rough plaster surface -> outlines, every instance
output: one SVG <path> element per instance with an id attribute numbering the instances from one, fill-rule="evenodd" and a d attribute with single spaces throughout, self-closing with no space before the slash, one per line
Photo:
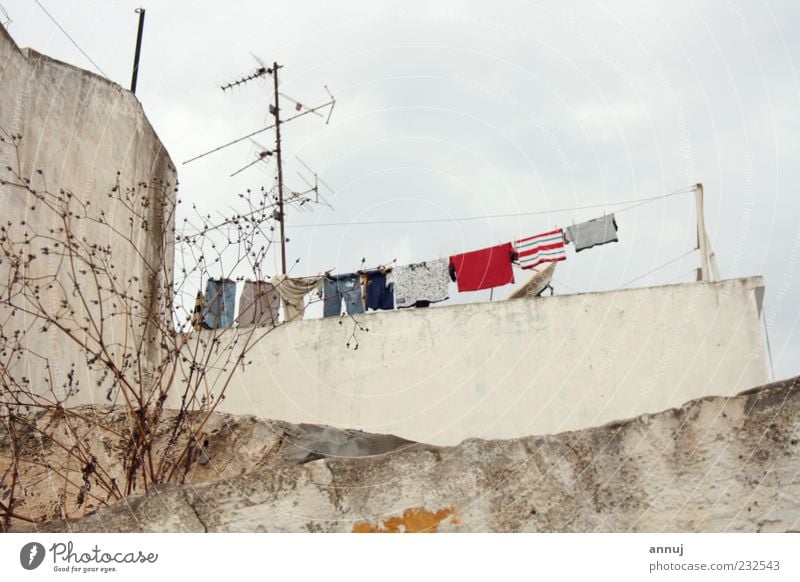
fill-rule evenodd
<path id="1" fill-rule="evenodd" d="M 761 331 L 759 294 L 764 282 L 759 276 L 708 283 L 681 284 L 602 292 L 364 314 L 358 318 L 367 332 L 359 332 L 359 350 L 346 349 L 353 326 L 339 324 L 338 318 L 296 321 L 276 329 L 255 344 L 247 357 L 253 363 L 235 372 L 218 411 L 395 434 L 416 441 L 451 447 L 468 438 L 505 439 L 575 430 L 670 408 L 703 396 L 728 396 L 768 381 Z M 243 330 L 225 330 L 223 342 L 229 341 Z M 168 406 L 176 407 L 181 390 L 174 390 Z"/>
<path id="2" fill-rule="evenodd" d="M 47 439 L 41 439 L 38 431 L 44 431 L 62 443 L 65 435 L 74 433 L 89 451 L 102 471 L 120 482 L 126 477 L 120 463 L 127 441 L 116 436 L 129 430 L 129 419 L 123 407 L 75 407 L 69 419 L 57 412 L 31 412 L 18 427 L 20 457 L 15 507 L 18 513 L 39 521 L 61 518 L 74 519 L 97 511 L 107 500 L 101 486 L 95 482 L 83 501 L 79 501 L 80 478 L 75 479 L 75 460 L 65 453 L 66 449 Z M 301 425 L 214 413 L 196 439 L 198 446 L 189 452 L 189 464 L 183 463 L 171 482 L 193 484 L 230 479 L 260 469 L 293 466 L 324 458 L 351 458 L 382 454 L 415 444 L 392 435 L 376 435 L 354 430 L 341 430 L 319 425 Z M 158 460 L 168 446 L 180 414 L 175 411 L 165 411 L 153 436 L 152 446 Z M 12 458 L 9 431 L 0 431 L 0 478 L 0 500 L 8 501 Z M 74 478 L 66 485 L 60 475 L 70 472 Z"/>
<path id="3" fill-rule="evenodd" d="M 334 429 L 299 427 L 249 419 L 228 419 L 229 427 L 244 422 L 252 443 L 258 433 L 272 435 L 270 445 L 252 453 L 252 468 L 240 475 L 208 483 L 166 487 L 76 522 L 52 521 L 38 528 L 42 531 L 137 531 L 248 532 L 489 531 L 590 532 L 594 531 L 781 532 L 800 530 L 800 378 L 754 389 L 733 397 L 706 397 L 669 410 L 583 430 L 547 436 L 489 441 L 470 439 L 453 448 L 414 444 L 358 433 L 338 433 Z M 383 454 L 358 458 L 314 458 L 283 447 L 283 441 L 295 439 L 293 447 L 319 449 L 337 442 L 344 452 L 356 436 L 358 454 L 371 452 L 365 443 L 374 442 Z M 225 460 L 225 440 L 211 445 L 210 466 Z"/>
<path id="4" fill-rule="evenodd" d="M 172 227 L 161 203 L 165 196 L 172 201 L 177 180 L 174 166 L 136 97 L 127 90 L 100 76 L 27 49 L 20 49 L 5 29 L 0 25 L 0 134 L 5 141 L 0 142 L 0 181 L 16 181 L 16 172 L 35 189 L 57 193 L 62 189 L 104 211 L 107 221 L 124 236 L 116 236 L 106 229 L 92 241 L 111 250 L 119 280 L 128 281 L 132 277 L 151 282 L 147 265 L 155 266 L 163 280 L 144 289 L 148 294 L 162 286 L 172 267 L 173 249 L 164 247 L 162 233 L 171 232 Z M 18 227 L 24 221 L 30 231 L 44 233 L 59 226 L 56 213 L 30 209 L 36 206 L 35 199 L 23 189 L 0 183 L 0 204 L 4 223 L 7 219 Z M 55 386 L 59 391 L 72 364 L 86 361 L 82 351 L 55 332 L 48 337 L 28 333 L 30 349 L 49 357 Z M 108 196 L 118 179 L 121 191 L 139 187 L 141 199 L 149 202 L 149 229 L 131 228 L 131 212 L 122 204 Z M 32 264 L 30 276 L 58 274 L 60 282 L 68 284 L 66 270 L 55 261 L 40 260 Z M 105 401 L 105 390 L 99 389 L 95 392 L 86 388 L 69 398 L 72 405 Z M 39 360 L 31 357 L 26 374 L 39 386 L 46 375 Z M 122 342 L 126 336 L 125 325 L 109 326 L 105 333 L 108 342 Z M 72 227 L 77 237 L 92 236 L 86 220 L 73 222 Z M 84 371 L 78 374 L 81 388 L 96 385 Z M 10 135 L 22 135 L 18 150 L 11 146 Z M 0 264 L 0 281 L 6 280 L 7 266 Z M 57 303 L 57 298 L 45 291 L 44 300 Z M 37 245 L 31 245 L 31 252 L 38 252 Z"/>

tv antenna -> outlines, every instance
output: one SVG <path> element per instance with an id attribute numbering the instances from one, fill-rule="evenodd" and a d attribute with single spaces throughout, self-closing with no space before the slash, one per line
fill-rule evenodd
<path id="1" fill-rule="evenodd" d="M 308 166 L 303 160 L 296 156 L 296 160 L 313 176 L 313 186 L 310 180 L 299 171 L 297 173 L 301 180 L 305 182 L 309 189 L 302 194 L 310 194 L 312 191 L 315 195 L 314 203 L 321 204 L 328 206 L 332 211 L 334 208 L 330 203 L 318 190 L 321 183 L 329 192 L 334 193 L 333 189 L 319 177 L 317 173 Z"/>
<path id="2" fill-rule="evenodd" d="M 275 152 L 267 148 L 252 138 L 251 142 L 255 148 L 256 156 L 254 160 L 230 174 L 230 177 L 234 177 L 245 170 L 253 166 L 259 162 L 268 160 Z"/>
<path id="3" fill-rule="evenodd" d="M 309 114 L 322 115 L 321 110 L 329 108 L 325 124 L 329 123 L 335 103 L 335 99 L 325 84 L 324 88 L 330 99 L 322 104 L 309 107 L 285 95 L 279 91 L 278 71 L 283 67 L 276 62 L 269 66 L 253 55 L 259 65 L 253 72 L 237 80 L 220 86 L 223 92 L 248 83 L 253 80 L 271 75 L 273 79 L 273 89 L 274 103 L 269 104 L 269 113 L 274 117 L 274 123 L 228 142 L 183 162 L 184 165 L 248 139 L 254 142 L 257 147 L 256 158 L 245 166 L 235 171 L 232 176 L 274 156 L 277 167 L 277 180 L 278 208 L 274 216 L 280 222 L 281 266 L 283 275 L 287 273 L 285 245 L 286 239 L 285 230 L 284 194 L 281 140 L 281 126 L 291 121 Z M 275 147 L 271 150 L 255 142 L 252 137 L 275 128 Z M 319 200 L 318 178 L 314 172 L 314 187 L 306 180 L 309 190 L 301 193 L 292 192 L 290 202 L 299 199 L 301 205 L 307 201 L 304 195 L 315 192 L 315 200 Z M 281 96 L 294 103 L 295 114 L 282 120 L 280 102 Z"/>

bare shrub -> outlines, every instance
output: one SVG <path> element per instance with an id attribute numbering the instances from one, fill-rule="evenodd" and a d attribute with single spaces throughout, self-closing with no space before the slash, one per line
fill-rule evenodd
<path id="1" fill-rule="evenodd" d="M 17 163 L 1 186 L 30 217 L 5 217 L 0 229 L 0 420 L 6 429 L 0 432 L 0 462 L 0 519 L 5 530 L 16 520 L 32 522 L 94 510 L 161 483 L 181 482 L 194 463 L 203 460 L 204 427 L 226 393 L 236 369 L 248 365 L 248 351 L 274 327 L 233 327 L 198 331 L 191 315 L 196 291 L 207 278 L 266 278 L 259 268 L 270 247 L 276 221 L 274 190 L 263 189 L 238 196 L 242 211 L 215 220 L 193 207 L 176 231 L 177 184 L 157 182 L 129 184 L 118 174 L 103 200 L 90 200 L 64 188 L 50 188 L 45 171 L 36 170 L 30 178 L 22 176 Z M 56 500 L 46 513 L 27 513 L 23 473 L 49 479 Z M 0 131 L 0 140 L 17 150 L 22 136 Z M 169 398 L 175 413 L 163 415 Z"/>

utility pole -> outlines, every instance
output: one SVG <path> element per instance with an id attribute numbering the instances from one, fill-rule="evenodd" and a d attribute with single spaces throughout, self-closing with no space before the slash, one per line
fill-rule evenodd
<path id="1" fill-rule="evenodd" d="M 281 150 L 280 115 L 278 69 L 281 67 L 274 61 L 272 69 L 274 84 L 274 101 L 273 114 L 275 119 L 276 141 L 276 145 L 275 149 L 277 165 L 278 199 L 278 209 L 280 225 L 281 251 L 281 260 L 282 274 L 287 274 L 285 243 L 285 220 L 283 190 L 283 176 Z"/>
<path id="2" fill-rule="evenodd" d="M 138 75 L 139 64 L 142 40 L 145 15 L 145 9 L 141 8 L 137 8 L 134 12 L 139 14 L 138 32 L 137 37 L 134 59 L 131 86 L 131 92 L 135 94 L 136 90 Z"/>

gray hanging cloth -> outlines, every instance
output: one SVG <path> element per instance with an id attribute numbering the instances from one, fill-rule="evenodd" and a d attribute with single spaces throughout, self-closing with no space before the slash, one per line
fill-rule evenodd
<path id="1" fill-rule="evenodd" d="M 240 327 L 253 325 L 260 326 L 274 326 L 278 324 L 280 297 L 277 291 L 270 282 L 262 281 L 251 281 L 247 280 L 244 284 L 240 299 L 239 322 Z"/>
<path id="2" fill-rule="evenodd" d="M 613 213 L 605 216 L 565 228 L 565 234 L 567 241 L 573 243 L 577 252 L 599 245 L 603 245 L 612 242 L 618 242 L 617 231 L 617 225 Z"/>

